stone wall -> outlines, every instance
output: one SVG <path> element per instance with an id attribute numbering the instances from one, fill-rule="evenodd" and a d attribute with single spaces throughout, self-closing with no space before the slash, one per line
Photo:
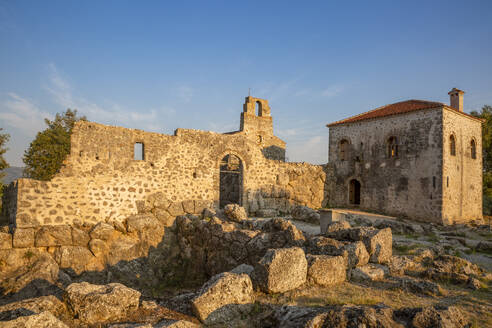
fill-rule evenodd
<path id="1" fill-rule="evenodd" d="M 348 124 L 344 124 L 330 127 L 329 152 L 330 163 L 335 167 L 335 181 L 338 192 L 333 194 L 333 205 L 342 206 L 350 206 L 349 197 L 349 184 L 353 178 L 361 183 L 360 200 L 360 207 L 397 216 L 406 216 L 426 221 L 441 223 L 442 175 L 442 110 L 428 109 L 395 116 L 390 116 Z M 387 141 L 391 137 L 396 137 L 398 147 L 397 156 L 389 157 Z M 348 140 L 348 145 L 345 160 L 341 160 L 339 144 L 341 140 Z"/>
<path id="2" fill-rule="evenodd" d="M 254 104 L 257 98 L 248 97 L 242 115 L 240 131 L 222 134 L 211 132 L 183 129 L 176 129 L 174 136 L 118 127 L 108 126 L 91 122 L 79 122 L 75 125 L 71 139 L 71 152 L 60 171 L 52 180 L 44 182 L 28 179 L 20 179 L 6 193 L 6 215 L 12 225 L 19 227 L 32 227 L 40 225 L 72 225 L 75 221 L 90 224 L 123 219 L 137 212 L 137 204 L 153 193 L 162 192 L 169 201 L 180 202 L 187 200 L 211 201 L 218 207 L 220 195 L 220 162 L 228 155 L 237 156 L 241 161 L 241 171 L 240 202 L 252 215 L 265 213 L 276 214 L 280 212 L 288 213 L 294 205 L 304 205 L 317 208 L 326 205 L 332 179 L 326 179 L 332 174 L 328 166 L 311 165 L 306 163 L 287 163 L 283 160 L 285 155 L 285 143 L 273 135 L 272 121 L 267 101 L 262 100 L 263 107 L 259 117 L 254 114 Z M 134 153 L 136 143 L 143 147 L 142 159 L 137 159 Z"/>
<path id="3" fill-rule="evenodd" d="M 443 149 L 443 221 L 448 224 L 457 223 L 461 223 L 482 218 L 482 156 L 481 123 L 471 119 L 461 113 L 451 110 L 444 110 L 443 123 L 444 128 L 443 133 L 444 146 Z M 454 134 L 456 145 L 456 155 L 450 155 L 450 136 Z M 474 140 L 476 144 L 476 158 L 472 158 L 471 149 L 471 140 Z"/>

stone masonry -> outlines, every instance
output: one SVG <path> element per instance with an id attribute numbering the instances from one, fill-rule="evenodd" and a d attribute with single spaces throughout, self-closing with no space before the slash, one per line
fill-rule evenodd
<path id="1" fill-rule="evenodd" d="M 318 208 L 325 205 L 330 189 L 329 169 L 325 166 L 285 162 L 285 143 L 273 134 L 272 119 L 267 101 L 247 96 L 241 116 L 240 130 L 225 134 L 187 129 L 177 129 L 173 135 L 168 135 L 105 125 L 83 121 L 76 123 L 71 139 L 71 152 L 59 173 L 51 180 L 46 182 L 29 179 L 19 179 L 8 187 L 4 199 L 4 216 L 10 224 L 16 227 L 31 227 L 43 225 L 71 225 L 74 221 L 93 224 L 102 221 L 121 221 L 138 211 L 138 205 L 149 195 L 161 191 L 170 202 L 196 201 L 210 201 L 219 206 L 222 171 L 228 172 L 228 163 L 223 164 L 225 159 L 234 158 L 240 162 L 234 167 L 240 178 L 232 180 L 237 182 L 238 201 L 252 216 L 256 213 L 288 213 L 293 206 L 302 205 Z"/>

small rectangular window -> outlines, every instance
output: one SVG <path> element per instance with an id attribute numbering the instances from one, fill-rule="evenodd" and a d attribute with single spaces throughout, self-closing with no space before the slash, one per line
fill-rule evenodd
<path id="1" fill-rule="evenodd" d="M 144 154 L 144 144 L 140 142 L 136 142 L 134 146 L 134 160 L 143 160 L 145 159 Z"/>
<path id="2" fill-rule="evenodd" d="M 447 178 L 447 183 L 446 184 L 448 188 L 449 186 L 449 175 Z"/>
<path id="3" fill-rule="evenodd" d="M 436 186 L 436 178 L 437 177 L 433 176 L 433 187 L 435 190 Z"/>

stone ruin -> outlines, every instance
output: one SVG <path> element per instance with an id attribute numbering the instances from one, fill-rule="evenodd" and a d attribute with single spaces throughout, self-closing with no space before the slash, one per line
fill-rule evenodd
<path id="1" fill-rule="evenodd" d="M 76 122 L 71 138 L 71 151 L 59 173 L 52 179 L 46 182 L 29 179 L 19 179 L 7 188 L 3 201 L 3 211 L 4 223 L 19 228 L 37 227 L 45 225 L 72 225 L 76 222 L 94 224 L 98 222 L 121 221 L 136 212 L 147 196 L 157 192 L 163 193 L 168 200 L 174 203 L 212 203 L 217 207 L 222 207 L 229 203 L 236 203 L 245 207 L 249 214 L 259 216 L 272 216 L 282 213 L 289 213 L 294 206 L 301 205 L 317 208 L 327 205 L 331 190 L 328 166 L 285 162 L 285 143 L 273 134 L 273 125 L 268 101 L 247 96 L 241 116 L 240 130 L 223 134 L 219 133 L 185 129 L 177 129 L 173 135 L 167 135 L 104 125 L 85 121 Z M 186 209 L 172 208 L 178 214 Z"/>

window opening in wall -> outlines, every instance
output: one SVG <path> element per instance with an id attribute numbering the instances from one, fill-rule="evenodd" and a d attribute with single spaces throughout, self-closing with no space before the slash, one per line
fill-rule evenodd
<path id="1" fill-rule="evenodd" d="M 236 155 L 229 154 L 222 158 L 220 165 L 220 175 L 219 198 L 219 203 L 221 209 L 228 204 L 237 204 L 241 205 L 242 203 L 243 167 L 242 162 Z"/>
<path id="2" fill-rule="evenodd" d="M 348 144 L 349 144 L 347 140 L 344 139 L 340 141 L 339 146 L 339 156 L 341 161 L 344 161 L 348 159 Z"/>
<path id="3" fill-rule="evenodd" d="M 472 159 L 476 159 L 476 143 L 474 139 L 472 139 L 471 142 L 471 157 Z"/>
<path id="4" fill-rule="evenodd" d="M 361 185 L 359 181 L 355 179 L 351 179 L 349 183 L 349 203 L 353 205 L 360 205 L 360 197 Z"/>
<path id="5" fill-rule="evenodd" d="M 83 155 L 83 151 L 80 151 L 79 153 L 79 157 L 82 157 Z"/>
<path id="6" fill-rule="evenodd" d="M 95 159 L 98 160 L 99 160 L 99 156 L 96 152 Z"/>
<path id="7" fill-rule="evenodd" d="M 450 138 L 450 154 L 453 156 L 457 155 L 456 154 L 456 143 L 454 135 L 451 135 Z"/>
<path id="8" fill-rule="evenodd" d="M 433 187 L 435 190 L 436 186 L 436 178 L 437 177 L 433 176 L 433 181 L 432 179 L 433 183 Z"/>
<path id="9" fill-rule="evenodd" d="M 446 186 L 449 187 L 449 175 L 446 180 Z"/>
<path id="10" fill-rule="evenodd" d="M 134 160 L 143 160 L 145 159 L 144 154 L 144 145 L 142 142 L 138 142 L 134 144 Z"/>
<path id="11" fill-rule="evenodd" d="M 398 149 L 397 138 L 393 136 L 388 139 L 388 146 L 387 144 L 388 149 L 387 154 L 388 152 L 388 157 L 392 158 L 393 157 L 397 157 L 398 155 Z"/>
<path id="12" fill-rule="evenodd" d="M 261 102 L 257 101 L 255 105 L 255 110 L 256 116 L 261 116 L 262 114 L 262 107 Z"/>

